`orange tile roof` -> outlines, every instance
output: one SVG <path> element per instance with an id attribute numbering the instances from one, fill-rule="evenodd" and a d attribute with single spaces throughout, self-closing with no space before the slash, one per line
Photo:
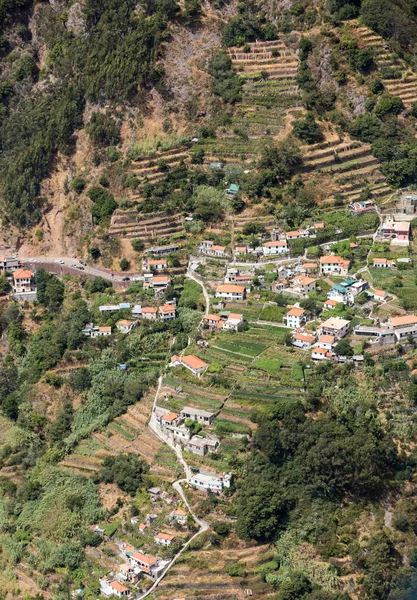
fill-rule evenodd
<path id="1" fill-rule="evenodd" d="M 122 319 L 117 322 L 117 325 L 126 326 L 130 326 L 132 323 L 133 322 L 125 319 Z"/>
<path id="2" fill-rule="evenodd" d="M 29 270 L 19 269 L 13 273 L 13 277 L 15 280 L 18 279 L 24 279 L 29 278 L 29 280 L 32 276 L 32 271 Z"/>
<path id="3" fill-rule="evenodd" d="M 194 355 L 190 355 L 182 357 L 181 362 L 186 365 L 190 367 L 192 369 L 197 370 L 195 369 L 207 368 L 209 365 Z"/>
<path id="4" fill-rule="evenodd" d="M 393 261 L 389 261 L 385 258 L 374 258 L 373 260 L 373 264 L 388 264 L 386 263 L 391 262 Z"/>
<path id="5" fill-rule="evenodd" d="M 179 416 L 178 414 L 173 412 L 170 412 L 168 413 L 162 417 L 162 420 L 165 421 L 174 421 Z"/>
<path id="6" fill-rule="evenodd" d="M 319 222 L 321 223 L 315 223 L 314 226 L 315 229 L 323 229 L 325 226 L 323 222 Z"/>
<path id="7" fill-rule="evenodd" d="M 327 299 L 329 300 L 326 300 L 325 304 L 327 305 L 336 306 L 338 304 L 335 300 L 331 299 Z"/>
<path id="8" fill-rule="evenodd" d="M 115 581 L 110 582 L 109 585 L 111 587 L 115 590 L 119 592 L 127 592 L 128 590 L 128 588 L 119 582 L 115 580 Z"/>
<path id="9" fill-rule="evenodd" d="M 313 283 L 317 281 L 315 278 L 311 278 L 306 276 L 302 276 L 296 279 L 300 285 L 306 286 Z"/>
<path id="10" fill-rule="evenodd" d="M 244 317 L 243 316 L 242 314 L 233 313 L 229 313 L 228 318 L 229 319 L 235 319 L 240 320 Z"/>
<path id="11" fill-rule="evenodd" d="M 303 268 L 308 269 L 313 269 L 317 268 L 317 264 L 315 263 L 306 263 L 302 265 Z"/>
<path id="12" fill-rule="evenodd" d="M 301 231 L 289 231 L 291 232 L 286 232 L 286 237 L 288 238 L 295 237 L 299 237 L 301 235 L 300 232 Z"/>
<path id="13" fill-rule="evenodd" d="M 157 311 L 157 309 L 153 307 L 143 307 L 142 309 L 142 313 L 156 313 Z"/>
<path id="14" fill-rule="evenodd" d="M 315 336 L 301 333 L 297 333 L 293 335 L 293 337 L 294 339 L 307 342 L 314 342 L 315 338 Z"/>
<path id="15" fill-rule="evenodd" d="M 216 292 L 223 293 L 242 293 L 246 290 L 243 286 L 235 285 L 229 285 L 225 284 L 227 285 L 220 285 L 216 290 Z"/>
<path id="16" fill-rule="evenodd" d="M 330 335 L 321 335 L 318 340 L 321 343 L 330 343 L 330 344 L 334 343 L 335 339 L 335 337 Z"/>
<path id="17" fill-rule="evenodd" d="M 328 350 L 324 348 L 322 348 L 318 347 L 320 348 L 315 348 L 313 349 L 313 353 L 326 354 L 327 354 Z"/>
<path id="18" fill-rule="evenodd" d="M 111 327 L 109 326 L 102 326 L 104 327 L 99 327 L 98 330 L 100 332 L 111 332 Z"/>
<path id="19" fill-rule="evenodd" d="M 153 281 L 154 285 L 156 283 L 162 283 L 167 282 L 169 281 L 169 277 L 165 275 L 160 275 L 162 276 L 154 276 L 152 281 Z"/>
<path id="20" fill-rule="evenodd" d="M 174 515 L 179 516 L 187 516 L 187 512 L 182 509 L 176 509 L 173 513 Z"/>
<path id="21" fill-rule="evenodd" d="M 374 294 L 380 296 L 385 297 L 387 294 L 387 292 L 383 290 L 379 290 L 375 289 L 374 292 Z"/>
<path id="22" fill-rule="evenodd" d="M 280 247 L 287 246 L 287 245 L 286 241 L 282 241 L 280 240 L 278 241 L 269 241 L 264 244 L 265 247 Z"/>
<path id="23" fill-rule="evenodd" d="M 293 316 L 297 317 L 302 316 L 305 312 L 305 310 L 301 308 L 297 308 L 293 307 L 287 314 L 286 316 Z"/>
<path id="24" fill-rule="evenodd" d="M 214 245 L 209 249 L 212 250 L 224 252 L 226 248 L 226 247 L 221 246 L 217 245 Z"/>
<path id="25" fill-rule="evenodd" d="M 155 537 L 155 538 L 165 540 L 170 541 L 174 540 L 176 536 L 175 535 L 160 533 L 158 533 Z"/>
<path id="26" fill-rule="evenodd" d="M 146 524 L 142 523 L 141 523 L 138 528 L 140 529 L 138 530 L 145 531 L 143 530 L 147 529 L 148 526 Z"/>
<path id="27" fill-rule="evenodd" d="M 330 256 L 326 256 L 320 257 L 320 263 L 323 264 L 330 264 L 337 263 L 350 262 L 348 261 L 343 261 L 345 260 L 341 257 L 337 255 L 328 255 Z"/>
<path id="28" fill-rule="evenodd" d="M 358 246 L 358 244 L 356 243 L 350 242 L 350 248 L 357 248 Z"/>
<path id="29" fill-rule="evenodd" d="M 248 248 L 247 246 L 237 246 L 236 249 L 236 251 L 241 252 L 245 252 Z"/>
<path id="30" fill-rule="evenodd" d="M 217 314 L 209 314 L 206 316 L 204 316 L 204 320 L 211 321 L 216 321 L 216 322 L 221 320 L 221 317 Z"/>
<path id="31" fill-rule="evenodd" d="M 149 566 L 149 567 L 157 563 L 157 558 L 154 556 L 149 556 L 137 551 L 131 555 L 131 558 L 133 558 L 144 564 Z"/>
<path id="32" fill-rule="evenodd" d="M 159 307 L 160 312 L 175 312 L 175 310 L 176 310 L 174 305 L 166 304 Z"/>
<path id="33" fill-rule="evenodd" d="M 167 263 L 166 259 L 160 259 L 158 260 L 150 260 L 146 263 L 151 266 L 163 265 L 166 265 Z"/>
<path id="34" fill-rule="evenodd" d="M 408 325 L 412 325 L 417 323 L 417 316 L 415 315 L 403 315 L 405 316 L 393 317 L 391 318 L 391 322 L 394 327 L 399 326 Z"/>

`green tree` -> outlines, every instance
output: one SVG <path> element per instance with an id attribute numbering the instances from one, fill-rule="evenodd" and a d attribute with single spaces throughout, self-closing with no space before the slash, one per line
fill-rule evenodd
<path id="1" fill-rule="evenodd" d="M 109 114 L 98 112 L 93 112 L 89 122 L 86 127 L 86 130 L 91 140 L 95 146 L 101 147 L 117 145 L 120 141 L 120 126 L 118 126 L 112 116 Z"/>
<path id="2" fill-rule="evenodd" d="M 129 261 L 125 258 L 122 258 L 119 263 L 120 269 L 123 271 L 125 271 L 129 269 L 130 265 Z"/>
<path id="3" fill-rule="evenodd" d="M 112 195 L 106 190 L 98 186 L 91 187 L 87 194 L 93 202 L 93 206 L 91 208 L 91 212 L 96 222 L 101 223 L 109 218 L 117 207 L 118 206 Z"/>
<path id="4" fill-rule="evenodd" d="M 297 120 L 293 122 L 293 133 L 300 139 L 305 142 L 309 144 L 313 144 L 319 142 L 323 140 L 323 135 L 319 126 L 316 122 L 312 113 L 308 113 L 304 119 Z"/>
<path id="5" fill-rule="evenodd" d="M 128 453 L 115 456 L 106 457 L 103 464 L 100 475 L 101 480 L 106 483 L 116 483 L 122 491 L 134 495 L 143 484 L 144 480 L 144 475 L 149 471 L 149 467 L 147 463 L 141 459 L 136 454 Z"/>

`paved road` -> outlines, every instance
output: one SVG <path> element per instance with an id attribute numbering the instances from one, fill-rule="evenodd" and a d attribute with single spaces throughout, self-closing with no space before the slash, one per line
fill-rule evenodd
<path id="1" fill-rule="evenodd" d="M 79 276 L 83 274 L 89 277 L 101 277 L 112 282 L 115 286 L 122 287 L 127 287 L 132 283 L 132 279 L 139 280 L 143 280 L 143 276 L 139 273 L 133 272 L 119 272 L 89 265 L 85 265 L 82 271 L 72 265 L 82 266 L 79 260 L 67 257 L 52 257 L 38 256 L 40 257 L 24 258 L 18 257 L 25 266 L 32 269 L 43 268 L 49 272 L 55 273 L 59 277 L 66 274 L 75 276 Z M 129 277 L 130 281 L 123 281 L 125 277 Z"/>

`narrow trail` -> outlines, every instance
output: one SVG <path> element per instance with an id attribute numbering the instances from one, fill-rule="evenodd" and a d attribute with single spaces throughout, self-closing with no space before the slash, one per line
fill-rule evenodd
<path id="1" fill-rule="evenodd" d="M 209 529 L 209 524 L 204 520 L 197 517 L 187 499 L 180 484 L 186 483 L 191 476 L 191 469 L 184 459 L 182 455 L 181 447 L 173 442 L 168 437 L 163 435 L 154 418 L 156 405 L 162 385 L 163 375 L 161 375 L 158 380 L 158 384 L 154 399 L 151 419 L 148 425 L 149 429 L 162 441 L 167 444 L 170 448 L 174 450 L 180 463 L 184 469 L 186 478 L 178 479 L 171 484 L 173 488 L 181 498 L 199 529 L 186 543 L 173 558 L 164 571 L 147 591 L 135 597 L 135 600 L 141 600 L 147 597 L 155 591 L 159 584 L 174 565 L 182 554 L 186 551 L 193 540 L 200 535 Z"/>

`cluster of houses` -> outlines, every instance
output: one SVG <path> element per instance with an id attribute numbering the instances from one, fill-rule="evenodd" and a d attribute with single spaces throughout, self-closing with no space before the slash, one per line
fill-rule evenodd
<path id="1" fill-rule="evenodd" d="M 393 344 L 406 341 L 417 338 L 417 315 L 406 315 L 389 318 L 388 322 L 374 325 L 359 325 L 354 328 L 354 335 L 364 338 L 369 338 L 370 343 L 385 345 Z"/>
<path id="2" fill-rule="evenodd" d="M 155 580 L 162 574 L 170 562 L 170 560 L 163 560 L 157 557 L 138 550 L 131 544 L 123 543 L 119 543 L 119 551 L 125 562 L 119 566 L 117 573 L 112 573 L 99 579 L 101 594 L 106 597 L 115 596 L 119 598 L 131 598 L 131 592 L 127 585 L 135 585 L 143 575 Z M 158 532 L 152 537 L 156 545 L 163 547 L 169 547 L 179 539 L 177 535 L 169 533 Z M 187 522 L 187 512 L 178 506 L 170 513 L 169 520 L 171 524 L 185 525 Z M 148 514 L 143 523 L 139 524 L 138 531 L 141 534 L 145 534 L 157 518 L 157 514 Z M 149 491 L 152 496 L 159 496 L 161 491 L 159 488 L 151 488 Z M 138 517 L 131 517 L 131 523 L 134 524 L 138 523 Z"/>
<path id="3" fill-rule="evenodd" d="M 287 314 L 287 325 L 289 322 L 294 329 L 292 336 L 292 343 L 294 346 L 304 350 L 312 350 L 311 356 L 313 360 L 328 360 L 334 357 L 333 348 L 337 343 L 341 339 L 349 333 L 350 321 L 337 317 L 331 317 L 320 324 L 315 332 L 307 332 L 303 330 L 306 320 L 306 314 L 303 309 L 294 307 Z"/>
<path id="4" fill-rule="evenodd" d="M 221 329 L 238 331 L 240 325 L 244 322 L 244 318 L 242 314 L 227 312 L 220 312 L 219 314 L 211 313 L 203 317 L 202 324 L 204 326 L 211 330 L 219 330 Z"/>
<path id="5" fill-rule="evenodd" d="M 122 303 L 111 305 L 102 305 L 98 307 L 101 314 L 116 312 L 120 310 L 131 310 L 131 315 L 133 320 L 123 319 L 119 320 L 115 325 L 120 333 L 127 334 L 136 326 L 138 319 L 167 321 L 176 319 L 176 301 L 172 300 L 158 307 L 143 307 L 140 305 L 132 305 L 129 303 Z M 89 337 L 93 338 L 111 335 L 112 331 L 111 326 L 96 326 L 90 322 L 83 330 L 83 334 Z"/>
<path id="6" fill-rule="evenodd" d="M 184 424 L 188 420 L 192 420 L 204 425 L 209 425 L 213 423 L 215 417 L 214 413 L 196 408 L 185 406 L 179 414 L 160 407 L 155 407 L 153 415 L 153 420 L 160 428 L 163 434 L 174 442 L 184 445 L 185 450 L 199 456 L 203 457 L 216 451 L 220 444 L 219 439 L 213 435 L 205 432 L 204 435 L 193 435 L 191 429 Z"/>

